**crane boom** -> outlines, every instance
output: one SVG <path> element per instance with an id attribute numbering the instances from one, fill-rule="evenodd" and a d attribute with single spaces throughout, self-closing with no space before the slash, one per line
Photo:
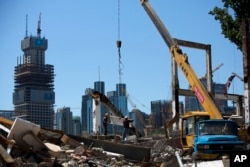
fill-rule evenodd
<path id="1" fill-rule="evenodd" d="M 169 48 L 172 56 L 179 67 L 188 81 L 192 91 L 193 91 L 206 112 L 208 112 L 210 116 L 210 119 L 223 119 L 223 118 L 220 112 L 216 106 L 213 100 L 210 96 L 197 76 L 193 69 L 190 65 L 188 61 L 188 57 L 187 55 L 182 53 L 182 51 L 178 45 L 171 36 L 169 32 L 155 12 L 149 3 L 148 0 L 141 0 L 141 3 L 147 13 L 156 27 L 165 42 Z"/>
<path id="2" fill-rule="evenodd" d="M 176 43 L 174 39 L 173 39 L 168 31 L 164 25 L 161 20 L 158 16 L 154 10 L 148 2 L 148 0 L 141 0 L 141 3 L 147 13 L 155 25 L 159 32 L 163 38 L 163 39 L 169 48 L 172 48 L 170 47 L 176 45 Z"/>

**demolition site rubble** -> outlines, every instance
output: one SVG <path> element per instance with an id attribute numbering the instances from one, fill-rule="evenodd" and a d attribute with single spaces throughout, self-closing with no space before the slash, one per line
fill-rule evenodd
<path id="1" fill-rule="evenodd" d="M 173 166 L 179 166 L 175 154 L 176 152 L 180 152 L 180 145 L 174 141 L 163 139 L 158 139 L 148 138 L 137 140 L 121 141 L 119 136 L 114 137 L 106 136 L 99 136 L 98 139 L 93 137 L 83 137 L 68 135 L 63 132 L 64 131 L 40 128 L 40 126 L 17 117 L 14 121 L 0 117 L 0 166 L 39 167 L 57 166 L 66 167 L 135 167 L 139 166 L 150 167 L 158 166 L 165 167 L 170 165 Z M 172 147 L 168 145 L 176 145 L 176 147 Z"/>

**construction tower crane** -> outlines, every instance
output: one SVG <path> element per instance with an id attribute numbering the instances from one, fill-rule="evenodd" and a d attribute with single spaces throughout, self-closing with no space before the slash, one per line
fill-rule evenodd
<path id="1" fill-rule="evenodd" d="M 224 64 L 225 63 L 222 63 L 220 64 L 215 68 L 212 70 L 212 74 L 216 71 L 220 69 Z M 207 72 L 202 78 L 202 79 L 206 79 L 207 77 Z"/>
<path id="2" fill-rule="evenodd" d="M 242 82 L 244 81 L 242 77 L 241 77 L 237 74 L 233 72 L 232 73 L 230 77 L 229 77 L 225 85 L 224 93 L 226 93 L 230 86 L 232 82 L 235 77 L 239 78 Z"/>
<path id="3" fill-rule="evenodd" d="M 231 73 L 233 74 L 230 76 L 225 84 L 224 93 L 227 93 L 228 90 L 231 84 L 231 83 L 235 77 L 235 74 Z"/>
<path id="4" fill-rule="evenodd" d="M 243 82 L 244 82 L 244 79 L 240 76 L 237 74 L 233 72 L 232 71 L 232 75 L 236 75 L 234 76 L 238 78 Z"/>

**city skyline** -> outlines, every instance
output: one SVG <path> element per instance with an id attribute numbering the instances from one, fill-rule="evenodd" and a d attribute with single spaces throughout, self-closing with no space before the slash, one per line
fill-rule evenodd
<path id="1" fill-rule="evenodd" d="M 77 1 L 73 3 L 58 1 L 52 1 L 34 2 L 29 0 L 24 3 L 17 0 L 16 3 L 10 2 L 2 2 L 0 13 L 0 22 L 3 23 L 0 29 L 1 40 L 0 53 L 1 57 L 0 80 L 0 109 L 5 110 L 13 110 L 12 95 L 14 88 L 14 69 L 18 59 L 22 54 L 20 46 L 20 42 L 25 35 L 26 27 L 25 15 L 28 14 L 28 35 L 35 35 L 36 31 L 39 14 L 41 13 L 41 36 L 45 36 L 49 42 L 45 57 L 47 64 L 51 64 L 55 66 L 55 109 L 64 106 L 70 107 L 74 115 L 80 115 L 81 105 L 81 98 L 86 88 L 93 87 L 95 81 L 105 81 L 105 92 L 114 90 L 117 83 L 119 83 L 118 58 L 118 51 L 116 45 L 118 39 L 117 24 L 117 1 L 111 2 L 100 2 L 97 4 L 92 1 Z M 136 97 L 132 100 L 140 110 L 148 112 L 142 105 L 144 105 L 150 108 L 150 101 L 165 99 L 171 99 L 171 79 L 170 54 L 162 39 L 140 4 L 139 0 L 137 1 L 121 1 L 120 22 L 120 40 L 122 41 L 121 54 L 121 60 L 124 66 L 122 73 L 122 83 L 126 83 L 128 94 L 132 97 Z M 235 46 L 225 39 L 221 33 L 220 25 L 208 12 L 216 6 L 222 6 L 222 2 L 205 2 L 194 0 L 192 2 L 174 1 L 158 1 L 150 0 L 150 2 L 174 38 L 209 44 L 211 44 L 212 50 L 212 64 L 214 68 L 221 63 L 225 64 L 213 74 L 213 79 L 215 83 L 225 83 L 233 71 L 242 76 L 243 71 L 242 64 L 242 56 Z M 188 49 L 183 47 L 183 51 L 186 52 L 195 71 L 201 78 L 205 73 L 205 52 L 192 49 Z M 236 78 L 232 84 L 229 92 L 239 94 L 243 94 L 243 83 Z M 187 88 L 188 84 L 185 78 L 180 74 L 180 82 L 182 88 Z M 176 7 L 183 13 L 177 13 Z M 10 14 L 9 9 L 15 9 Z M 132 109 L 129 103 L 127 108 Z M 189 8 L 186 6 L 194 6 Z M 129 12 L 132 10 L 136 12 Z"/>

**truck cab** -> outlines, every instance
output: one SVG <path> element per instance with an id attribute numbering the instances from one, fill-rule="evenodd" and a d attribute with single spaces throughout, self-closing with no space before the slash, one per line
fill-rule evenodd
<path id="1" fill-rule="evenodd" d="M 229 120 L 204 120 L 196 123 L 196 132 L 193 144 L 193 155 L 195 159 L 199 159 L 202 157 L 203 160 L 208 154 L 211 159 L 211 156 L 217 157 L 221 155 L 226 155 L 236 151 L 241 151 L 246 149 L 246 145 L 245 142 L 241 141 L 238 135 L 238 126 L 237 122 Z"/>

